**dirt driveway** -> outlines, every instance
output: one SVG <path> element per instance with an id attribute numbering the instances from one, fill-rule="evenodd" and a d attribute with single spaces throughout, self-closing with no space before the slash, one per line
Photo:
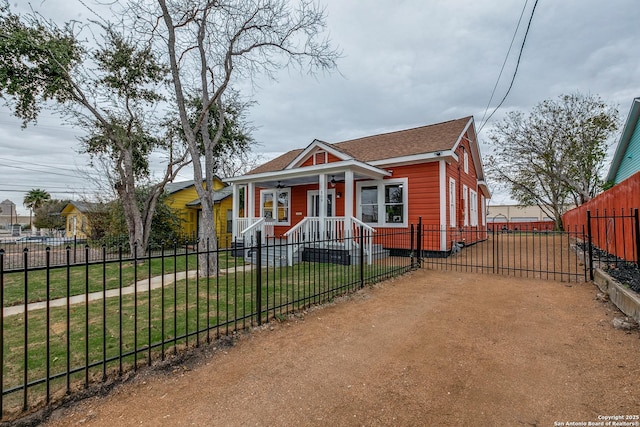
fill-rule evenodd
<path id="1" fill-rule="evenodd" d="M 234 345 L 203 351 L 180 367 L 145 372 L 129 383 L 116 387 L 107 397 L 94 397 L 52 414 L 49 426 L 201 425 L 220 426 L 364 425 L 469 426 L 555 426 L 570 422 L 606 422 L 608 416 L 628 416 L 633 424 L 640 413 L 640 332 L 613 329 L 612 318 L 621 314 L 597 298 L 593 284 L 574 284 L 486 275 L 421 270 L 360 292 L 322 308 L 311 310 L 289 321 L 273 323 L 238 338 Z"/>

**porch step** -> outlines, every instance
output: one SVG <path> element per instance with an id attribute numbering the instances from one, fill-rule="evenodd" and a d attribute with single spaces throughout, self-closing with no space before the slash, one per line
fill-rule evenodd
<path id="1" fill-rule="evenodd" d="M 261 247 L 261 266 L 278 267 L 288 266 L 288 251 L 292 250 L 291 246 L 276 242 Z M 257 264 L 257 250 L 254 248 L 245 249 L 245 260 L 253 264 Z M 294 264 L 299 262 L 299 254 L 294 254 Z"/>
<path id="2" fill-rule="evenodd" d="M 333 243 L 329 246 L 325 245 L 312 244 L 301 246 L 296 250 L 295 246 L 287 245 L 279 241 L 261 247 L 261 262 L 262 266 L 277 267 L 287 266 L 288 262 L 288 255 L 289 251 L 293 251 L 293 263 L 296 264 L 302 261 L 320 262 L 324 262 L 347 265 L 355 265 L 360 264 L 360 249 L 357 247 L 351 249 L 348 254 L 343 243 Z M 379 243 L 372 245 L 371 261 L 375 261 L 389 257 L 390 251 L 384 248 Z M 256 249 L 252 249 L 244 248 L 245 260 L 253 264 L 257 264 Z M 368 254 L 365 250 L 365 263 L 368 262 Z"/>

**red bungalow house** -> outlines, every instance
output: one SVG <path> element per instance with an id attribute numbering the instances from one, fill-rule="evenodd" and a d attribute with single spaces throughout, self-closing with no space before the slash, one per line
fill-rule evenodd
<path id="1" fill-rule="evenodd" d="M 426 251 L 449 252 L 455 242 L 470 244 L 485 237 L 486 226 L 485 207 L 490 194 L 486 185 L 473 117 L 467 117 L 456 120 L 336 143 L 315 140 L 305 148 L 290 151 L 260 166 L 243 176 L 227 179 L 233 190 L 234 239 L 246 240 L 259 228 L 266 236 L 282 236 L 297 242 L 316 234 L 340 241 L 346 237 L 355 236 L 363 229 L 370 243 L 381 230 L 407 229 L 421 218 L 425 226 L 439 230 L 438 237 L 425 240 L 423 247 Z M 468 233 L 469 229 L 482 233 Z"/>

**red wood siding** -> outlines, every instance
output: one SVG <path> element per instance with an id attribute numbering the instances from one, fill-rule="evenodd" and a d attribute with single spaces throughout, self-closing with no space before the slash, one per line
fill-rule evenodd
<path id="1" fill-rule="evenodd" d="M 426 163 L 413 165 L 394 167 L 392 178 L 408 177 L 408 224 L 412 223 L 417 224 L 421 216 L 423 224 L 440 224 L 440 202 L 439 166 L 438 162 Z"/>
<path id="2" fill-rule="evenodd" d="M 300 166 L 301 167 L 313 166 L 314 164 L 314 157 L 316 152 L 317 154 L 317 151 L 313 152 L 309 156 Z M 341 161 L 341 159 L 334 155 L 330 153 L 326 152 L 327 159 L 327 163 Z M 323 162 L 317 164 L 324 164 L 324 160 Z"/>
<path id="3" fill-rule="evenodd" d="M 622 215 L 631 215 L 634 209 L 640 209 L 640 171 L 630 177 L 597 196 L 588 202 L 565 213 L 562 218 L 564 229 L 568 231 L 587 231 L 587 210 L 591 211 L 591 216 Z M 598 247 L 621 258 L 631 261 L 637 260 L 633 230 L 635 226 L 629 217 L 613 226 L 613 220 L 599 219 L 592 219 L 593 244 Z"/>

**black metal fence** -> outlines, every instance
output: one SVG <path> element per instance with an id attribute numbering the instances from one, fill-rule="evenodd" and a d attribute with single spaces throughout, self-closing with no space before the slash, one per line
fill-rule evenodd
<path id="1" fill-rule="evenodd" d="M 638 209 L 621 210 L 618 212 L 604 209 L 593 212 L 588 210 L 586 214 L 589 240 L 589 264 L 591 268 L 591 276 L 593 280 L 593 268 L 600 266 L 607 268 L 617 268 L 628 263 L 635 264 L 635 268 L 640 267 L 640 221 Z"/>
<path id="2" fill-rule="evenodd" d="M 587 280 L 586 257 L 585 252 L 579 249 L 586 240 L 586 233 L 581 229 L 561 232 L 522 228 L 518 231 L 508 230 L 490 231 L 478 230 L 468 227 L 456 233 L 465 236 L 465 244 L 456 239 L 447 241 L 447 250 L 444 254 L 439 251 L 426 251 L 423 263 L 429 268 L 481 273 L 489 273 L 569 282 Z M 422 232 L 425 243 L 423 247 L 434 247 L 446 236 L 452 236 L 451 230 L 435 227 L 423 226 Z"/>
<path id="3" fill-rule="evenodd" d="M 91 386 L 116 381 L 125 374 L 236 331 L 289 315 L 312 305 L 322 303 L 371 283 L 399 275 L 418 267 L 558 280 L 566 282 L 588 280 L 589 237 L 584 229 L 562 232 L 527 230 L 491 232 L 469 228 L 454 231 L 420 224 L 407 230 L 378 230 L 370 247 L 361 237 L 337 241 L 319 240 L 304 243 L 271 237 L 254 246 L 213 249 L 205 242 L 185 242 L 146 251 L 143 257 L 120 244 L 114 249 L 105 244 L 97 250 L 89 245 L 80 248 L 64 247 L 61 264 L 54 248 L 46 248 L 34 266 L 29 249 L 21 252 L 20 268 L 16 268 L 5 249 L 0 249 L 0 353 L 1 417 L 6 421 Z"/>
<path id="4" fill-rule="evenodd" d="M 378 258 L 370 264 L 364 263 L 365 245 L 359 240 L 335 242 L 316 241 L 310 246 L 316 251 L 324 247 L 336 248 L 339 243 L 352 248 L 348 254 L 355 262 L 334 263 L 307 253 L 298 243 L 272 239 L 249 248 L 211 250 L 205 241 L 163 247 L 158 251 L 148 251 L 145 257 L 127 256 L 121 245 L 114 255 L 104 245 L 98 259 L 90 255 L 91 248 L 85 245 L 82 264 L 72 262 L 72 248 L 64 248 L 64 265 L 53 265 L 53 249 L 44 250 L 44 265 L 31 266 L 28 251 L 22 251 L 22 269 L 7 269 L 7 253 L 0 249 L 0 301 L 3 305 L 0 320 L 0 386 L 0 413 L 5 420 L 14 418 L 32 409 L 42 407 L 92 385 L 113 381 L 125 374 L 216 338 L 326 301 L 374 282 L 401 274 L 418 266 L 415 256 L 397 256 L 387 248 L 404 248 L 415 254 L 413 229 L 376 235 Z M 295 248 L 297 253 L 294 265 L 283 262 Z"/>
<path id="5" fill-rule="evenodd" d="M 47 252 L 51 266 L 66 265 L 68 256 L 70 264 L 82 264 L 88 261 L 92 262 L 101 261 L 105 255 L 107 260 L 117 260 L 121 250 L 125 258 L 133 256 L 130 252 L 127 236 L 115 236 L 96 240 L 92 239 L 66 238 L 42 238 L 42 240 L 17 240 L 0 242 L 0 250 L 4 251 L 5 271 L 18 270 L 23 269 L 25 265 L 25 252 L 27 265 L 31 268 L 44 267 L 46 262 Z M 175 248 L 179 251 L 183 252 L 186 245 L 196 240 L 196 235 L 180 235 L 174 240 L 169 242 L 149 245 L 148 249 L 153 254 L 160 254 L 162 249 L 169 250 Z M 230 247 L 230 242 L 225 239 L 218 241 L 218 247 Z"/>

